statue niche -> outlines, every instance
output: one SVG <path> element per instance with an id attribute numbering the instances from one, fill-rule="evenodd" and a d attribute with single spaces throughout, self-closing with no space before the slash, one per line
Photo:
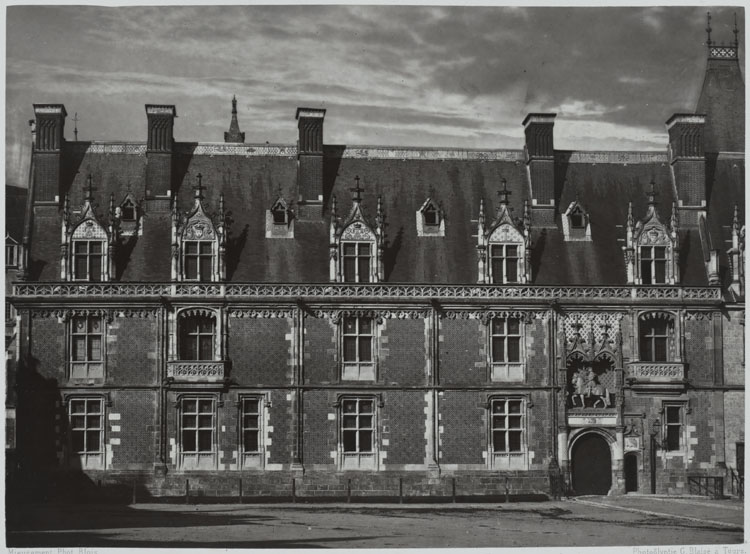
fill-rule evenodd
<path id="1" fill-rule="evenodd" d="M 581 353 L 575 352 L 568 357 L 566 366 L 567 372 L 568 408 L 609 408 L 614 406 L 614 395 L 611 391 L 615 389 L 615 381 L 614 362 L 607 355 L 600 355 L 592 361 L 587 360 Z"/>

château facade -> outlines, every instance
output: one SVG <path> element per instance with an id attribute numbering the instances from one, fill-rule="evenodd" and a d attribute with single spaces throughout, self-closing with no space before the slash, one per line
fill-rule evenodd
<path id="1" fill-rule="evenodd" d="M 725 493 L 738 493 L 744 453 L 744 87 L 736 42 L 721 46 L 708 42 L 705 80 L 696 110 L 665 116 L 669 140 L 662 152 L 563 151 L 555 148 L 554 113 L 529 113 L 522 122 L 526 141 L 516 150 L 478 150 L 335 145 L 324 142 L 325 109 L 299 107 L 297 145 L 249 144 L 240 130 L 235 101 L 225 142 L 188 143 L 175 140 L 175 105 L 145 105 L 145 143 L 67 141 L 63 104 L 34 104 L 33 146 L 27 209 L 11 301 L 15 320 L 16 467 L 12 486 L 31 495 L 70 481 L 139 487 L 139 495 L 184 495 L 186 479 L 196 493 L 211 495 L 392 495 L 491 494 L 554 494 L 552 482 L 575 494 L 688 493 L 692 483 L 721 476 Z"/>

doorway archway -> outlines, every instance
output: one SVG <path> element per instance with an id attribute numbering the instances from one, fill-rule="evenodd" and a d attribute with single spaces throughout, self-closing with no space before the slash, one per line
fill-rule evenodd
<path id="1" fill-rule="evenodd" d="M 607 495 L 612 485 L 612 465 L 610 445 L 602 436 L 594 432 L 588 432 L 579 437 L 572 446 L 572 475 L 573 487 L 577 495 Z"/>

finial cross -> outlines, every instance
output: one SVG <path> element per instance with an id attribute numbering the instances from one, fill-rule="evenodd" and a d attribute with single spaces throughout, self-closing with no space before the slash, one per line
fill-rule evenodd
<path id="1" fill-rule="evenodd" d="M 207 188 L 202 185 L 202 174 L 198 172 L 197 177 L 198 183 L 193 186 L 194 194 L 195 199 L 203 199 L 203 195 L 202 192 Z"/>
<path id="2" fill-rule="evenodd" d="M 500 200 L 500 204 L 508 204 L 508 195 L 513 193 L 507 190 L 507 182 L 505 178 L 501 178 L 501 183 L 503 188 L 497 192 Z"/>
<path id="3" fill-rule="evenodd" d="M 356 186 L 349 191 L 353 193 L 353 201 L 359 203 L 361 202 L 361 193 L 365 190 L 360 187 L 360 180 L 359 176 L 355 176 L 355 180 Z"/>
<path id="4" fill-rule="evenodd" d="M 77 143 L 78 139 L 78 134 L 77 123 L 79 120 L 77 116 L 77 112 L 75 112 L 73 120 L 74 122 L 74 130 L 75 140 Z"/>

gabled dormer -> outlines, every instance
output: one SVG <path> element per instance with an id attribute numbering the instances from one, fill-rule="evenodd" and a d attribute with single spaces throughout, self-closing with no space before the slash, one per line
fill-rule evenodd
<path id="1" fill-rule="evenodd" d="M 648 199 L 648 209 L 644 218 L 636 223 L 632 211 L 632 203 L 629 203 L 626 227 L 626 244 L 623 248 L 625 256 L 628 283 L 637 285 L 660 284 L 679 284 L 679 227 L 676 203 L 672 207 L 672 214 L 669 224 L 662 222 L 656 208 L 654 184 L 652 181 Z"/>
<path id="2" fill-rule="evenodd" d="M 279 195 L 272 205 L 269 210 L 266 210 L 265 225 L 265 238 L 294 238 L 294 216 L 293 212 L 279 191 Z"/>
<path id="3" fill-rule="evenodd" d="M 382 206 L 382 200 L 379 196 L 374 225 L 368 221 L 362 209 L 360 180 L 358 175 L 355 179 L 356 186 L 350 189 L 353 195 L 352 208 L 343 223 L 338 223 L 336 200 L 334 195 L 332 199 L 330 233 L 330 281 L 353 283 L 380 282 L 384 279 L 383 259 L 384 239 L 384 216 Z"/>
<path id="4" fill-rule="evenodd" d="M 107 221 L 97 215 L 94 202 L 92 178 L 89 174 L 84 192 L 84 202 L 79 211 L 72 213 L 69 204 L 69 195 L 65 195 L 63 208 L 60 267 L 62 281 L 85 281 L 92 282 L 109 281 L 115 273 L 114 260 L 114 252 L 119 235 L 119 218 L 115 208 L 114 195 L 111 195 Z"/>
<path id="5" fill-rule="evenodd" d="M 531 282 L 531 242 L 530 238 L 531 220 L 528 204 L 524 202 L 524 212 L 522 220 L 514 219 L 509 208 L 507 182 L 502 180 L 503 189 L 498 192 L 500 199 L 495 218 L 489 225 L 485 225 L 484 200 L 480 200 L 480 210 L 478 224 L 478 282 L 492 284 L 522 284 Z"/>
<path id="6" fill-rule="evenodd" d="M 568 207 L 562 216 L 562 227 L 565 241 L 591 241 L 591 233 L 590 222 L 588 213 L 577 198 L 567 206 Z"/>
<path id="7" fill-rule="evenodd" d="M 417 233 L 418 237 L 429 236 L 445 237 L 445 224 L 444 213 L 441 205 L 434 201 L 432 197 L 428 197 L 416 213 L 416 225 Z"/>
<path id="8" fill-rule="evenodd" d="M 124 236 L 140 235 L 142 233 L 141 224 L 141 204 L 137 202 L 132 193 L 128 192 L 117 207 L 116 212 L 119 218 L 121 235 Z"/>
<path id="9" fill-rule="evenodd" d="M 179 281 L 217 282 L 225 279 L 226 221 L 223 192 L 220 196 L 219 212 L 212 218 L 204 210 L 202 175 L 197 175 L 198 183 L 194 188 L 194 203 L 190 210 L 181 216 L 178 211 L 176 194 L 173 200 L 172 215 L 172 280 Z"/>

